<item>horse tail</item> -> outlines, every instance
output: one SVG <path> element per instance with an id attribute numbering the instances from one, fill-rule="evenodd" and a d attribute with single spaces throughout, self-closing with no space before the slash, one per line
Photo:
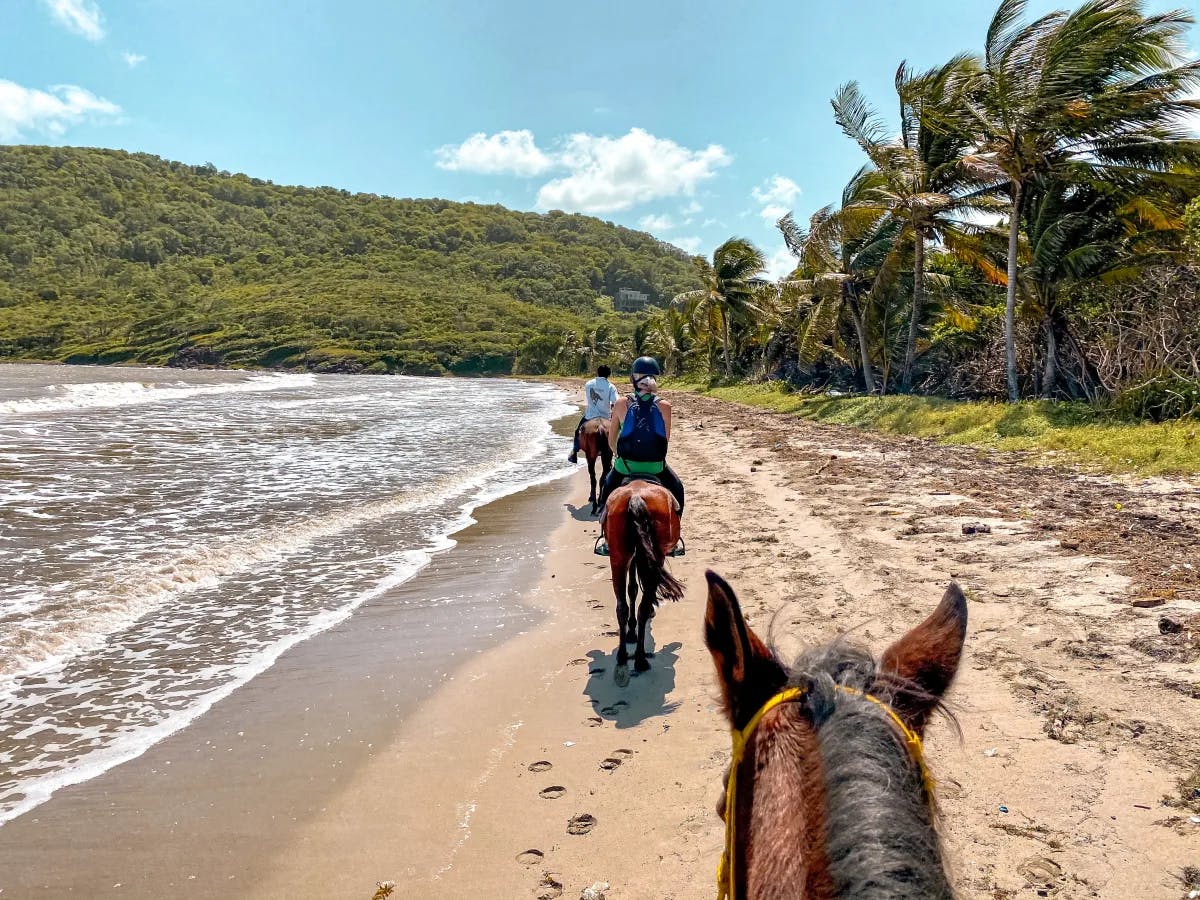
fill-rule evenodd
<path id="1" fill-rule="evenodd" d="M 635 494 L 628 503 L 628 511 L 634 524 L 636 535 L 634 551 L 634 562 L 639 568 L 639 575 L 645 588 L 651 580 L 641 577 L 642 566 L 650 570 L 658 584 L 658 589 L 655 594 L 656 605 L 663 598 L 678 602 L 684 595 L 684 586 L 664 567 L 665 559 L 660 548 L 649 509 L 641 496 Z"/>

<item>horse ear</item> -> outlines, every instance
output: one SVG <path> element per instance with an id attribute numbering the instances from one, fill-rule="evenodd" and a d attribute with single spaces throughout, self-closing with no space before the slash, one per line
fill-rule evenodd
<path id="1" fill-rule="evenodd" d="M 892 705 L 897 712 L 917 734 L 922 734 L 928 718 L 954 679 L 960 662 L 967 626 L 967 604 L 965 596 L 956 583 L 951 583 L 938 606 L 930 616 L 891 645 L 882 655 L 880 669 L 881 675 L 896 682 Z"/>
<path id="2" fill-rule="evenodd" d="M 718 575 L 710 570 L 706 572 L 709 589 L 705 621 L 705 639 L 715 665 L 728 717 L 735 728 L 742 728 L 764 704 L 786 684 L 786 672 L 774 655 L 747 625 L 733 589 Z"/>

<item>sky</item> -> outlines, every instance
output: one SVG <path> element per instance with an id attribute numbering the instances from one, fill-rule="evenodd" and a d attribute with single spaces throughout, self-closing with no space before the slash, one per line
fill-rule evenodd
<path id="1" fill-rule="evenodd" d="M 585 213 L 651 233 L 690 252 L 708 253 L 728 236 L 746 236 L 765 249 L 773 275 L 792 267 L 774 223 L 787 210 L 802 220 L 837 196 L 864 159 L 833 122 L 829 100 L 841 83 L 854 79 L 888 120 L 895 121 L 894 72 L 903 59 L 918 70 L 939 64 L 958 51 L 980 49 L 996 0 L 795 0 L 733 3 L 704 0 L 502 0 L 32 0 L 0 0 L 0 142 L 114 147 L 247 174 L 282 184 L 322 185 L 400 197 L 439 197 L 537 211 L 556 209 Z M 1030 0 L 1030 16 L 1061 6 L 1050 0 Z M 1171 8 L 1167 0 L 1147 0 L 1148 11 Z"/>

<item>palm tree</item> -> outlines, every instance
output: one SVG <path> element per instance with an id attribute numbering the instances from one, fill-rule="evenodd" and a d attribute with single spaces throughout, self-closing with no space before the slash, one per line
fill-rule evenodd
<path id="1" fill-rule="evenodd" d="M 812 216 L 807 231 L 797 226 L 790 213 L 777 223 L 789 249 L 799 260 L 798 276 L 787 289 L 811 297 L 811 304 L 798 337 L 798 355 L 801 362 L 813 359 L 822 343 L 834 335 L 843 312 L 848 312 L 855 330 L 864 388 L 868 394 L 875 391 L 868 330 L 868 307 L 897 276 L 899 256 L 894 249 L 901 224 L 876 205 L 865 202 L 883 182 L 879 171 L 863 166 L 843 190 L 841 207 L 826 206 Z"/>
<path id="2" fill-rule="evenodd" d="M 1144 16 L 1139 0 L 1090 0 L 1072 12 L 1056 11 L 1022 25 L 1026 0 L 1002 0 L 988 30 L 981 72 L 967 77 L 963 103 L 976 135 L 977 150 L 965 160 L 980 177 L 988 178 L 1011 197 L 1005 325 L 1007 382 L 1010 401 L 1019 399 L 1014 335 L 1019 235 L 1034 178 L 1046 177 L 1073 182 L 1105 180 L 1121 185 L 1152 171 L 1168 179 L 1171 166 L 1200 160 L 1200 143 L 1191 136 L 1184 117 L 1197 106 L 1186 97 L 1200 81 L 1200 62 L 1183 63 L 1180 51 L 1192 18 L 1180 11 Z"/>
<path id="3" fill-rule="evenodd" d="M 766 263 L 763 253 L 747 239 L 734 237 L 726 241 L 714 250 L 711 263 L 702 256 L 692 257 L 703 288 L 682 293 L 673 298 L 673 303 L 682 305 L 694 300 L 699 300 L 697 312 L 702 315 L 707 311 L 714 311 L 719 314 L 725 376 L 731 376 L 730 336 L 731 320 L 753 312 L 752 299 L 754 288 L 751 280 L 765 269 Z"/>
<path id="4" fill-rule="evenodd" d="M 963 219 L 964 214 L 994 209 L 1004 204 L 983 186 L 974 183 L 963 168 L 962 159 L 968 147 L 967 131 L 958 120 L 962 93 L 971 76 L 979 70 L 975 58 L 960 54 L 945 64 L 918 75 L 902 62 L 895 76 L 901 124 L 898 138 L 890 137 L 887 128 L 862 95 L 857 82 L 849 82 L 840 87 L 832 102 L 836 120 L 846 135 L 857 142 L 879 173 L 877 184 L 859 202 L 892 216 L 900 223 L 895 251 L 899 253 L 911 243 L 913 250 L 913 282 L 902 373 L 902 389 L 911 390 L 919 325 L 923 316 L 928 277 L 925 268 L 926 243 L 932 239 L 948 243 L 969 241 L 975 227 Z"/>
<path id="5" fill-rule="evenodd" d="M 670 306 L 655 313 L 648 321 L 648 331 L 646 337 L 646 346 L 663 359 L 664 372 L 671 375 L 678 375 L 682 373 L 686 360 L 693 354 L 693 323 L 688 310 Z"/>

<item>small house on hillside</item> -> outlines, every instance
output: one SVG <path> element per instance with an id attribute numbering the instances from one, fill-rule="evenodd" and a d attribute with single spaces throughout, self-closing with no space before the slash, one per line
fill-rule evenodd
<path id="1" fill-rule="evenodd" d="M 649 294 L 626 288 L 620 288 L 614 301 L 614 309 L 619 312 L 643 312 L 649 303 Z"/>

